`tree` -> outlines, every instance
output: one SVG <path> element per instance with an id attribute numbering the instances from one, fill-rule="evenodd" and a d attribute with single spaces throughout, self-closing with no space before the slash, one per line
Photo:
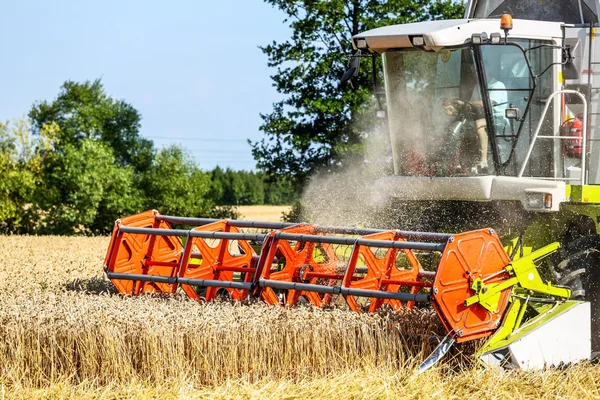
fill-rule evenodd
<path id="1" fill-rule="evenodd" d="M 47 125 L 36 138 L 30 134 L 30 122 L 25 119 L 18 119 L 12 124 L 0 122 L 0 232 L 21 233 L 30 231 L 32 225 L 38 220 L 34 203 L 34 194 L 42 179 L 41 168 L 46 153 L 50 147 L 52 133 L 58 130 L 57 125 Z"/>
<path id="2" fill-rule="evenodd" d="M 76 233 L 95 234 L 110 232 L 117 216 L 127 215 L 141 210 L 141 195 L 135 188 L 134 175 L 132 167 L 119 166 L 109 146 L 102 142 L 85 138 L 80 143 L 64 145 L 61 152 L 50 152 L 44 161 L 44 175 L 37 192 L 35 206 L 39 211 L 41 219 L 41 226 L 37 228 L 37 233 L 70 234 Z"/>
<path id="3" fill-rule="evenodd" d="M 292 37 L 283 43 L 274 42 L 261 48 L 268 58 L 268 66 L 278 70 L 272 77 L 274 85 L 286 98 L 276 103 L 271 113 L 261 115 L 263 123 L 260 129 L 267 135 L 262 141 L 252 143 L 253 153 L 259 167 L 271 175 L 285 174 L 302 183 L 309 174 L 320 167 L 341 165 L 344 156 L 361 151 L 361 132 L 366 130 L 357 123 L 361 115 L 373 113 L 373 107 L 368 107 L 372 99 L 367 67 L 363 69 L 357 81 L 358 90 L 353 90 L 347 85 L 340 87 L 339 80 L 346 67 L 347 57 L 352 51 L 350 39 L 353 35 L 380 26 L 445 18 L 460 18 L 465 10 L 463 4 L 447 0 L 428 1 L 417 0 L 264 0 L 286 14 L 285 22 L 291 21 Z"/>
<path id="4" fill-rule="evenodd" d="M 111 149 L 120 165 L 133 167 L 135 171 L 142 172 L 148 169 L 152 162 L 153 150 L 153 142 L 143 138 L 139 135 L 141 117 L 138 111 L 129 104 L 122 100 L 114 100 L 105 93 L 104 88 L 100 80 L 80 83 L 69 81 L 64 83 L 57 98 L 51 102 L 43 101 L 35 103 L 29 113 L 33 126 L 33 131 L 38 134 L 45 125 L 55 122 L 60 128 L 60 134 L 57 138 L 56 146 L 58 151 L 65 146 L 78 144 L 87 139 L 100 140 L 106 143 Z"/>
<path id="5" fill-rule="evenodd" d="M 262 172 L 235 171 L 228 169 L 225 171 L 218 166 L 210 171 L 211 187 L 209 196 L 216 204 L 225 205 L 254 205 L 271 204 L 275 205 L 290 204 L 293 202 L 293 188 L 290 181 L 284 177 L 268 177 Z"/>
<path id="6" fill-rule="evenodd" d="M 210 198 L 217 204 L 222 205 L 226 203 L 223 201 L 226 183 L 225 172 L 217 165 L 210 173 L 211 184 L 211 188 L 209 194 Z"/>
<path id="7" fill-rule="evenodd" d="M 238 173 L 242 176 L 244 183 L 244 191 L 242 196 L 239 200 L 239 204 L 252 205 L 260 205 L 264 204 L 264 183 L 260 176 L 259 176 L 253 172 L 239 171 Z"/>
<path id="8" fill-rule="evenodd" d="M 239 205 L 244 195 L 246 187 L 243 177 L 237 172 L 227 168 L 225 175 L 228 183 L 226 187 L 225 194 L 226 204 Z"/>
<path id="9" fill-rule="evenodd" d="M 145 209 L 156 209 L 165 214 L 196 217 L 210 217 L 219 211 L 214 209 L 214 204 L 208 196 L 211 187 L 210 176 L 199 169 L 191 156 L 178 146 L 172 146 L 159 150 L 148 171 L 142 177 L 141 187 L 145 188 L 147 195 Z"/>
<path id="10" fill-rule="evenodd" d="M 295 199 L 292 182 L 284 176 L 272 177 L 268 177 L 262 174 L 262 179 L 266 181 L 264 185 L 265 193 L 265 204 L 276 205 L 292 204 Z"/>

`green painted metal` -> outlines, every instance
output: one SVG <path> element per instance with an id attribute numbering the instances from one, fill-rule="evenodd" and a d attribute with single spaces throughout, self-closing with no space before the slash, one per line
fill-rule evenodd
<path id="1" fill-rule="evenodd" d="M 582 217 L 586 217 L 593 221 L 596 227 L 597 234 L 600 234 L 600 205 L 596 204 L 583 204 L 567 203 L 561 206 L 561 213 L 566 223 L 573 222 Z"/>
<path id="2" fill-rule="evenodd" d="M 518 250 L 513 258 L 515 260 L 547 245 L 554 242 L 560 242 L 565 235 L 572 229 L 576 228 L 581 225 L 584 219 L 588 219 L 594 223 L 597 233 L 600 234 L 600 204 L 567 202 L 562 204 L 560 212 L 554 213 L 531 215 L 530 220 L 524 221 L 521 233 L 523 237 L 521 241 L 523 248 Z M 519 241 L 519 235 L 513 231 L 511 232 L 502 232 L 501 227 L 496 231 L 501 235 L 507 254 L 512 254 Z M 600 188 L 600 186 L 594 186 L 594 188 Z"/>
<path id="3" fill-rule="evenodd" d="M 556 242 L 546 246 L 523 257 L 510 263 L 505 269 L 513 277 L 498 283 L 486 284 L 482 279 L 475 279 L 470 287 L 475 291 L 475 295 L 465 300 L 465 306 L 468 307 L 475 304 L 479 304 L 491 312 L 496 312 L 498 308 L 501 297 L 501 292 L 511 287 L 515 287 L 515 291 L 525 290 L 533 292 L 539 295 L 556 297 L 566 299 L 570 297 L 571 293 L 570 289 L 554 286 L 549 282 L 544 282 L 539 274 L 535 262 L 551 254 L 559 249 L 560 244 Z"/>
<path id="4" fill-rule="evenodd" d="M 504 342 L 515 330 L 517 320 L 522 308 L 522 300 L 518 298 L 514 298 L 509 306 L 508 310 L 502 323 L 498 329 L 475 354 L 475 358 L 480 358 L 482 354 L 484 354 L 504 347 L 500 343 Z"/>
<path id="5" fill-rule="evenodd" d="M 468 307 L 478 303 L 492 313 L 497 311 L 502 291 L 517 284 L 519 280 L 515 277 L 514 277 L 499 283 L 495 283 L 487 285 L 482 282 L 477 288 L 471 287 L 476 290 L 475 295 L 465 300 L 464 305 Z"/>
<path id="6" fill-rule="evenodd" d="M 474 304 L 478 303 L 491 313 L 497 312 L 501 297 L 501 292 L 508 287 L 512 286 L 516 283 L 515 278 L 502 282 L 502 284 L 494 284 L 486 285 L 482 279 L 478 278 L 473 281 L 471 288 L 477 294 L 465 300 L 465 306 L 468 307 Z"/>
<path id="7" fill-rule="evenodd" d="M 571 295 L 571 289 L 553 286 L 550 282 L 544 282 L 537 269 L 536 263 L 560 249 L 560 244 L 555 242 L 513 261 L 504 269 L 511 277 L 501 282 L 487 284 L 481 279 L 475 279 L 471 285 L 474 295 L 466 300 L 464 305 L 468 307 L 478 303 L 490 312 L 497 312 L 500 302 L 502 292 L 508 289 L 511 291 L 510 305 L 500 327 L 479 351 L 477 356 L 506 346 L 541 325 L 564 312 L 578 302 L 568 301 Z"/>
<path id="8" fill-rule="evenodd" d="M 475 355 L 478 358 L 484 354 L 496 351 L 504 348 L 508 346 L 512 343 L 524 337 L 531 332 L 551 320 L 559 316 L 573 307 L 581 303 L 580 301 L 569 300 L 555 303 L 552 307 L 545 307 L 545 311 L 529 319 L 526 323 L 519 327 L 516 323 L 517 321 L 513 316 L 514 314 L 513 309 L 518 309 L 528 305 L 521 303 L 521 299 L 519 304 L 513 303 L 509 312 L 503 323 L 493 336 L 489 339 Z"/>
<path id="9" fill-rule="evenodd" d="M 600 203 L 600 186 L 594 185 L 567 185 L 567 195 L 569 198 L 570 202 L 581 203 Z"/>
<path id="10" fill-rule="evenodd" d="M 549 296 L 554 296 L 568 299 L 571 295 L 571 290 L 566 288 L 552 286 L 551 282 L 544 282 L 540 276 L 536 266 L 535 261 L 547 256 L 556 251 L 560 248 L 560 244 L 555 242 L 529 254 L 529 255 L 518 260 L 512 262 L 505 268 L 509 272 L 513 272 L 516 277 L 521 288 L 533 291 L 537 293 Z"/>

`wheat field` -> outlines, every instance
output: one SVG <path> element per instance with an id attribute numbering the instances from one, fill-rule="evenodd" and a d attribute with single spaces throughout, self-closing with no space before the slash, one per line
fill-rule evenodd
<path id="1" fill-rule="evenodd" d="M 443 332 L 436 316 L 425 309 L 403 316 L 380 314 L 373 316 L 355 314 L 342 309 L 322 310 L 306 307 L 289 310 L 262 304 L 196 303 L 183 296 L 124 298 L 116 293 L 102 275 L 102 263 L 108 241 L 106 237 L 55 237 L 1 236 L 0 241 L 0 398 L 324 398 L 463 398 L 476 396 L 486 398 L 599 398 L 600 367 L 588 364 L 531 373 L 499 371 L 474 365 L 469 357 L 474 345 L 459 346 L 445 362 L 426 374 L 417 375 L 415 365 L 436 345 L 427 338 Z"/>

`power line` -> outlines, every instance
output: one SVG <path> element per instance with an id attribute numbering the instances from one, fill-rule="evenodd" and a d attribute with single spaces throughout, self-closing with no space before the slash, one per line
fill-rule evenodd
<path id="1" fill-rule="evenodd" d="M 244 151 L 238 150 L 240 151 L 232 150 L 221 150 L 201 149 L 184 149 L 192 153 L 209 155 L 210 156 L 233 155 L 245 155 L 252 156 L 252 153 L 249 151 Z"/>

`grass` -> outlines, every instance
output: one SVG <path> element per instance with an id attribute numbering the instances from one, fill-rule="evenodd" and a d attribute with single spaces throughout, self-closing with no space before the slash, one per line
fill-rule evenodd
<path id="1" fill-rule="evenodd" d="M 198 304 L 182 296 L 121 298 L 102 276 L 101 269 L 108 238 L 92 238 L 0 236 L 0 398 L 322 398 L 326 397 L 347 398 L 583 398 L 599 397 L 600 367 L 588 365 L 530 373 L 500 371 L 472 366 L 467 360 L 474 346 L 457 348 L 448 361 L 426 374 L 416 375 L 415 365 L 435 346 L 426 338 L 441 331 L 435 314 L 423 310 L 404 316 L 380 314 L 375 316 L 360 315 L 338 309 L 324 311 L 306 307 L 291 310 L 259 304 L 233 305 L 226 303 Z"/>

